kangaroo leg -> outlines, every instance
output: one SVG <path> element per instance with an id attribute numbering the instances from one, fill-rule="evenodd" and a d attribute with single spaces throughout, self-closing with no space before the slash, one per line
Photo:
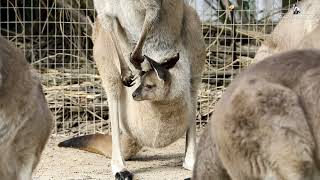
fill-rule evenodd
<path id="1" fill-rule="evenodd" d="M 129 55 L 131 48 L 129 44 L 129 41 L 124 30 L 123 29 L 118 19 L 116 18 L 114 18 L 113 23 L 113 35 L 112 37 L 114 42 L 116 42 L 117 46 L 117 51 L 120 57 L 120 65 L 121 77 L 124 85 L 129 87 L 133 86 L 134 77 L 130 68 L 127 62 L 124 57 L 124 55 Z M 120 46 L 121 48 L 122 51 L 120 51 Z"/>
<path id="2" fill-rule="evenodd" d="M 129 87 L 133 86 L 134 76 L 133 78 L 132 72 L 127 63 L 123 55 L 129 48 L 129 42 L 119 22 L 116 18 L 109 16 L 105 16 L 103 17 L 98 19 L 95 24 L 95 34 L 97 37 L 99 33 L 106 34 L 108 33 L 110 38 L 107 40 L 112 41 L 118 55 L 120 67 L 120 72 L 122 81 L 124 85 Z"/>
<path id="3" fill-rule="evenodd" d="M 185 153 L 185 157 L 184 161 L 183 166 L 185 169 L 192 170 L 194 165 L 195 160 L 196 146 L 196 121 L 195 123 L 196 117 L 196 100 L 195 102 L 196 97 L 192 97 L 192 108 L 191 113 L 189 117 L 189 123 L 188 128 L 186 134 L 186 140 Z"/>
<path id="4" fill-rule="evenodd" d="M 110 103 L 109 104 L 111 120 L 112 136 L 112 154 L 111 161 L 112 171 L 116 178 L 117 179 L 122 180 L 128 179 L 132 179 L 133 175 L 133 174 L 126 170 L 125 165 L 124 159 L 121 151 L 120 130 L 119 124 L 120 118 L 119 120 L 120 104 L 120 100 L 116 98 L 110 97 L 108 97 Z"/>
<path id="5" fill-rule="evenodd" d="M 186 135 L 185 157 L 185 159 L 183 165 L 184 168 L 190 170 L 192 170 L 194 165 L 196 152 L 196 118 L 197 102 L 198 88 L 200 80 L 199 76 L 194 78 L 192 78 L 191 83 L 191 91 L 190 89 L 191 97 L 192 110 L 190 113 L 189 123 Z"/>
<path id="6" fill-rule="evenodd" d="M 186 134 L 186 148 L 185 157 L 184 161 L 183 166 L 185 169 L 192 170 L 194 165 L 195 160 L 196 146 L 196 127 L 195 122 L 191 124 L 190 124 Z"/>
<path id="7" fill-rule="evenodd" d="M 35 161 L 38 161 L 34 155 L 35 154 L 26 154 L 24 158 L 24 161 L 21 163 L 20 168 L 19 174 L 18 176 L 18 180 L 32 180 L 32 176 L 33 166 Z"/>
<path id="8" fill-rule="evenodd" d="M 199 144 L 199 147 L 197 151 L 197 156 L 194 167 L 193 172 L 192 180 L 209 180 L 213 179 L 218 180 L 231 180 L 227 172 L 224 168 L 219 157 L 217 152 L 216 145 L 212 137 L 210 126 L 208 125 L 203 132 L 198 144 Z"/>
<path id="9" fill-rule="evenodd" d="M 122 54 L 117 49 L 116 45 L 112 41 L 112 35 L 109 31 L 105 31 L 102 29 L 97 29 L 95 32 L 94 47 L 93 51 L 95 60 L 99 71 L 101 75 L 102 83 L 103 87 L 106 92 L 108 101 L 112 132 L 112 154 L 111 161 L 112 171 L 116 178 L 120 180 L 132 179 L 133 174 L 126 170 L 122 152 L 121 153 L 120 133 L 120 129 L 119 125 L 121 120 L 120 117 L 121 111 L 121 102 L 125 100 L 121 99 L 126 97 L 121 96 L 121 93 L 124 87 L 123 87 L 121 78 L 119 70 L 117 66 L 119 61 Z"/>
<path id="10" fill-rule="evenodd" d="M 142 49 L 145 41 L 148 34 L 151 30 L 156 22 L 157 21 L 159 20 L 161 4 L 161 0 L 140 0 L 144 7 L 146 12 L 145 13 L 145 17 L 143 25 L 141 34 L 136 46 L 135 47 L 131 55 L 130 60 L 133 65 L 138 69 L 142 69 L 141 68 L 140 64 L 144 61 L 144 59 L 142 55 Z"/>
<path id="11" fill-rule="evenodd" d="M 94 134 L 93 134 L 75 137 L 64 141 L 59 143 L 58 146 L 61 147 L 66 147 L 78 149 L 98 154 L 105 156 L 109 158 L 112 158 L 113 140 L 112 142 L 113 137 L 107 134 L 103 134 L 98 133 Z M 129 159 L 137 153 L 141 148 L 141 147 L 137 142 L 137 141 L 124 132 L 123 131 L 120 135 L 120 141 L 121 149 L 120 153 L 121 152 L 125 161 Z M 123 128 L 123 118 L 121 117 L 121 113 L 120 111 L 119 119 L 119 129 Z M 113 96 L 117 97 L 121 96 L 121 94 L 115 93 L 116 94 L 110 93 L 109 92 L 109 96 Z M 117 86 L 112 87 L 116 89 L 120 91 L 117 87 Z M 125 107 L 125 104 L 121 105 Z M 109 90 L 112 91 L 112 89 Z M 122 109 L 119 110 L 121 111 Z"/>
<path id="12" fill-rule="evenodd" d="M 44 132 L 46 133 L 26 133 L 26 134 L 23 132 L 16 137 L 18 137 L 14 142 L 15 146 L 14 149 L 16 156 L 17 162 L 18 176 L 17 180 L 32 180 L 32 173 L 36 167 L 39 162 L 41 155 L 47 140 L 48 134 L 52 131 L 46 131 L 48 132 L 42 131 L 42 130 L 50 128 L 46 125 L 42 125 L 43 129 L 40 131 L 38 132 Z M 29 132 L 28 129 L 32 129 L 29 127 L 34 126 L 33 122 L 26 126 L 24 131 L 28 131 Z M 30 139 L 30 141 L 27 145 L 25 139 L 22 139 L 22 137 L 26 137 L 27 135 Z M 36 142 L 32 142 L 32 138 L 37 140 Z"/>
<path id="13" fill-rule="evenodd" d="M 134 139 L 129 136 L 125 134 L 121 134 L 121 139 L 122 151 L 124 155 L 124 159 L 127 160 L 131 159 L 134 155 L 135 155 L 141 150 L 142 146 L 139 145 Z"/>

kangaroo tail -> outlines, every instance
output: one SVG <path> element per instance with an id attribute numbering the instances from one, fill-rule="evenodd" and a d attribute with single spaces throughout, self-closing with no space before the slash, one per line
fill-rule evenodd
<path id="1" fill-rule="evenodd" d="M 94 134 L 90 135 L 86 135 L 73 138 L 64 141 L 59 143 L 57 147 L 65 147 L 78 149 L 98 154 L 111 158 L 112 152 L 112 138 L 110 135 L 98 134 Z M 121 134 L 123 135 L 120 136 L 121 142 L 121 146 L 123 154 L 124 159 L 129 159 L 137 153 L 141 148 L 141 146 L 133 139 L 126 135 Z"/>
<path id="2" fill-rule="evenodd" d="M 57 147 L 66 147 L 78 149 L 94 153 L 103 155 L 109 157 L 111 157 L 112 151 L 112 139 L 110 135 L 98 134 L 93 134 L 91 135 L 86 135 L 72 138 L 59 143 Z"/>

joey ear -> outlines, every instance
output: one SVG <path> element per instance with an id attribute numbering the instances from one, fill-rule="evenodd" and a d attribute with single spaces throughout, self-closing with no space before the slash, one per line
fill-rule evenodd
<path id="1" fill-rule="evenodd" d="M 170 69 L 174 67 L 180 58 L 179 53 L 177 53 L 177 55 L 170 58 L 166 59 L 164 63 L 163 63 L 160 65 L 166 69 Z"/>
<path id="2" fill-rule="evenodd" d="M 163 66 L 149 57 L 145 55 L 144 56 L 150 64 L 153 69 L 156 73 L 158 78 L 161 80 L 166 81 L 168 76 L 169 71 L 166 69 L 162 67 Z"/>

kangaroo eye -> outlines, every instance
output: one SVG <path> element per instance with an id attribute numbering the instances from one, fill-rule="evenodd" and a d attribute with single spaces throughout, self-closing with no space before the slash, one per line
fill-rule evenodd
<path id="1" fill-rule="evenodd" d="M 145 88 L 149 90 L 153 88 L 154 86 L 155 85 L 151 85 L 147 84 L 146 86 L 145 84 Z"/>
<path id="2" fill-rule="evenodd" d="M 142 76 L 147 72 L 143 71 L 142 71 L 138 74 L 141 76 Z"/>

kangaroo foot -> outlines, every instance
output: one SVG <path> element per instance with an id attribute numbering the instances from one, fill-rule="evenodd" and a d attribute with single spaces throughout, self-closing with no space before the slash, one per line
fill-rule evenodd
<path id="1" fill-rule="evenodd" d="M 126 170 L 124 171 L 123 171 L 116 173 L 115 178 L 117 180 L 132 180 L 133 178 L 133 174 L 130 172 Z"/>
<path id="2" fill-rule="evenodd" d="M 191 171 L 193 170 L 194 162 L 194 160 L 192 159 L 185 159 L 184 163 L 183 164 L 183 168 L 184 168 Z"/>

